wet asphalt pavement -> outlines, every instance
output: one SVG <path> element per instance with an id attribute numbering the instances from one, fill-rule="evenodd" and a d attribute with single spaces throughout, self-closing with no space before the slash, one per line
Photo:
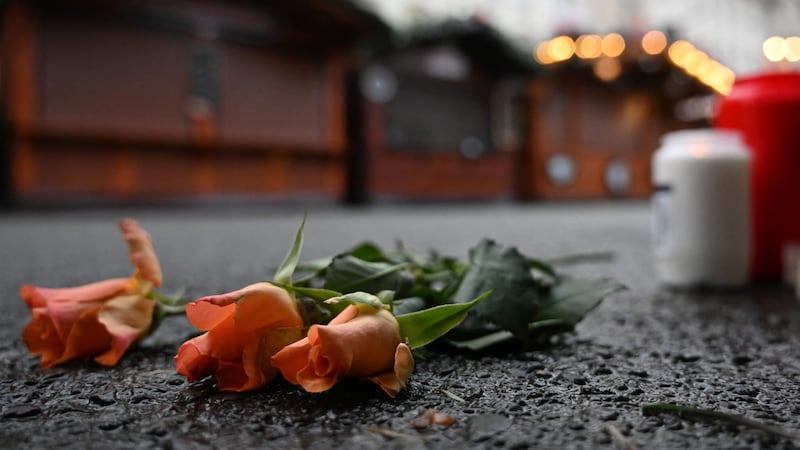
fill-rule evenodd
<path id="1" fill-rule="evenodd" d="M 524 253 L 544 259 L 581 252 L 614 252 L 611 260 L 588 261 L 559 268 L 569 275 L 615 277 L 629 288 L 606 299 L 575 331 L 519 353 L 498 352 L 485 356 L 433 353 L 418 361 L 408 389 L 392 400 L 370 384 L 343 382 L 325 394 L 308 394 L 279 380 L 254 393 L 218 393 L 210 380 L 189 384 L 174 371 L 172 356 L 194 329 L 181 317 L 168 318 L 159 330 L 125 355 L 118 367 L 107 368 L 88 362 L 73 362 L 42 372 L 19 337 L 30 316 L 17 291 L 22 283 L 63 288 L 131 273 L 125 246 L 115 225 L 118 217 L 133 216 L 151 233 L 165 276 L 163 294 L 185 290 L 190 297 L 227 292 L 271 276 L 287 249 L 304 209 L 263 205 L 224 207 L 5 212 L 0 217 L 2 313 L 0 319 L 0 448 L 307 448 L 311 449 L 464 448 L 796 448 L 800 442 L 719 419 L 641 414 L 643 404 L 669 402 L 730 413 L 794 433 L 800 432 L 800 303 L 786 287 L 762 284 L 735 291 L 677 292 L 661 289 L 654 280 L 650 249 L 650 218 L 647 203 L 625 203 L 537 205 L 401 205 L 351 209 L 323 205 L 310 207 L 305 236 L 304 260 L 331 255 L 366 239 L 391 248 L 397 239 L 416 251 L 435 250 L 462 258 L 484 236 L 519 247 Z M 454 425 L 413 428 L 414 419 L 428 408 L 454 417 Z"/>

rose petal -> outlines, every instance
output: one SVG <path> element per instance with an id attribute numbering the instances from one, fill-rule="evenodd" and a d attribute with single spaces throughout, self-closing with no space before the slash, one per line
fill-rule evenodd
<path id="1" fill-rule="evenodd" d="M 298 373 L 309 365 L 309 352 L 311 347 L 309 343 L 309 339 L 306 337 L 286 346 L 270 358 L 271 365 L 279 369 L 283 377 L 291 384 L 299 384 L 298 379 Z"/>
<path id="2" fill-rule="evenodd" d="M 361 377 L 373 379 L 392 397 L 403 387 L 413 368 L 413 359 L 409 348 L 401 342 L 397 320 L 387 311 L 368 307 L 360 308 L 355 305 L 349 305 L 327 325 L 312 325 L 306 338 L 281 350 L 271 360 L 273 365 L 279 368 L 285 379 L 291 383 L 301 385 L 307 392 L 320 392 L 330 389 L 341 377 Z"/>
<path id="3" fill-rule="evenodd" d="M 64 344 L 47 313 L 46 308 L 35 308 L 31 311 L 32 317 L 32 321 L 23 329 L 22 337 L 30 352 L 41 357 L 40 363 L 42 367 L 50 367 L 60 356 L 64 350 Z"/>
<path id="4" fill-rule="evenodd" d="M 241 356 L 248 336 L 237 332 L 234 318 L 230 316 L 207 332 L 209 347 L 209 355 L 222 361 L 237 361 L 241 364 Z"/>
<path id="5" fill-rule="evenodd" d="M 396 350 L 395 355 L 394 371 L 384 373 L 367 379 L 375 383 L 388 395 L 393 398 L 396 396 L 399 391 L 406 387 L 407 380 L 413 370 L 414 364 L 413 356 L 409 347 L 405 344 L 399 344 Z"/>
<path id="6" fill-rule="evenodd" d="M 413 371 L 415 366 L 415 362 L 410 347 L 404 343 L 398 344 L 395 355 L 394 373 L 400 381 L 402 386 L 405 387 L 409 378 Z"/>
<path id="7" fill-rule="evenodd" d="M 303 335 L 303 327 L 289 327 L 285 328 L 268 329 L 253 333 L 242 351 L 242 363 L 248 378 L 247 390 L 259 387 L 270 381 L 279 373 L 279 369 L 271 365 L 271 357 L 286 346 L 301 339 Z"/>
<path id="8" fill-rule="evenodd" d="M 303 320 L 298 311 L 295 301 L 287 291 L 269 283 L 257 283 L 244 288 L 239 291 L 242 296 L 238 303 L 236 315 L 237 330 L 242 333 L 247 333 L 258 329 L 282 327 L 297 327 L 303 325 Z"/>
<path id="9" fill-rule="evenodd" d="M 297 382 L 301 386 L 308 392 L 316 393 L 329 390 L 338 381 L 340 373 L 338 365 L 330 360 L 326 355 L 322 354 L 322 349 L 318 346 L 312 345 L 309 350 L 307 359 L 308 364 L 297 373 Z"/>
<path id="10" fill-rule="evenodd" d="M 177 372 L 186 377 L 188 382 L 193 382 L 204 378 L 210 375 L 216 370 L 218 363 L 217 359 L 208 355 L 208 343 L 207 334 L 203 334 L 188 341 L 181 345 L 175 358 Z"/>
<path id="11" fill-rule="evenodd" d="M 214 375 L 217 382 L 218 388 L 219 390 L 239 392 L 248 390 L 247 384 L 248 378 L 242 363 L 238 361 L 220 361 Z"/>
<path id="12" fill-rule="evenodd" d="M 264 385 L 278 374 L 278 370 L 269 364 L 269 358 L 289 340 L 294 341 L 302 335 L 302 329 L 265 330 L 264 334 L 253 333 L 241 351 L 242 357 L 241 361 L 220 361 L 219 366 L 214 373 L 220 390 L 240 392 L 252 390 Z"/>
<path id="13" fill-rule="evenodd" d="M 200 298 L 196 299 L 194 303 L 205 303 L 210 304 L 221 307 L 228 306 L 233 304 L 240 300 L 242 296 L 241 290 L 237 290 L 229 293 L 207 296 Z"/>
<path id="14" fill-rule="evenodd" d="M 119 223 L 119 227 L 123 233 L 123 237 L 129 246 L 129 257 L 132 264 L 136 269 L 135 276 L 153 283 L 153 287 L 160 287 L 162 282 L 162 274 L 160 265 L 151 242 L 150 236 L 134 219 L 122 219 Z"/>
<path id="15" fill-rule="evenodd" d="M 359 310 L 357 306 L 353 304 L 350 304 L 327 324 L 330 326 L 337 325 L 341 324 L 346 323 L 356 318 L 359 314 Z"/>
<path id="16" fill-rule="evenodd" d="M 295 300 L 287 291 L 270 283 L 263 282 L 253 284 L 229 293 L 200 298 L 187 307 L 187 317 L 194 326 L 208 331 L 198 345 L 181 350 L 176 357 L 176 365 L 182 372 L 191 373 L 194 380 L 201 375 L 191 365 L 201 361 L 200 357 L 214 358 L 215 364 L 212 370 L 220 390 L 245 391 L 260 387 L 277 375 L 279 369 L 271 365 L 271 357 L 287 345 L 302 338 L 304 324 Z M 206 367 L 212 366 L 204 363 Z"/>
<path id="17" fill-rule="evenodd" d="M 78 287 L 62 288 L 45 288 L 27 285 L 21 287 L 20 294 L 24 301 L 31 307 L 46 307 L 48 315 L 62 341 L 66 340 L 72 325 L 82 313 L 89 309 L 97 307 L 106 301 L 116 296 L 127 293 L 130 279 L 124 278 L 118 278 L 93 283 Z"/>
<path id="18" fill-rule="evenodd" d="M 337 374 L 350 373 L 354 359 L 354 354 L 358 349 L 359 342 L 347 341 L 353 337 L 351 331 L 345 328 L 348 324 L 340 324 L 335 326 L 314 325 L 309 329 L 308 336 L 312 349 L 309 358 L 309 362 L 320 376 L 328 376 L 333 372 Z M 319 365 L 320 369 L 315 368 Z"/>
<path id="19" fill-rule="evenodd" d="M 47 365 L 42 364 L 42 367 L 47 368 L 60 363 L 78 358 L 92 356 L 107 348 L 110 344 L 112 338 L 106 329 L 98 320 L 98 315 L 100 311 L 101 307 L 96 307 L 85 312 L 75 321 L 65 342 L 65 349 L 61 356 L 56 360 Z"/>
<path id="20" fill-rule="evenodd" d="M 319 344 L 322 348 L 325 355 L 336 364 L 339 373 L 355 377 L 362 377 L 371 376 L 392 369 L 394 361 L 394 350 L 401 341 L 397 322 L 389 312 L 384 310 L 376 310 L 372 312 L 359 312 L 358 316 L 347 322 L 336 325 L 321 326 L 317 327 L 316 333 L 319 337 Z M 310 342 L 315 345 L 311 330 L 309 330 Z"/>
<path id="21" fill-rule="evenodd" d="M 236 306 L 233 302 L 222 307 L 210 300 L 210 297 L 205 297 L 188 304 L 185 313 L 189 321 L 193 326 L 202 331 L 207 331 L 213 329 L 225 320 L 233 320 L 236 310 Z"/>
<path id="22" fill-rule="evenodd" d="M 131 344 L 146 335 L 150 328 L 155 307 L 155 301 L 136 295 L 129 295 L 112 299 L 103 306 L 98 315 L 98 320 L 112 336 L 111 347 L 107 351 L 95 358 L 98 363 L 111 366 L 116 364 Z"/>

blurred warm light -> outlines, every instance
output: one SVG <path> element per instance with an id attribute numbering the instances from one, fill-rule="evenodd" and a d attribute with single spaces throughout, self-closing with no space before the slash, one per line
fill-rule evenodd
<path id="1" fill-rule="evenodd" d="M 789 62 L 796 62 L 800 61 L 800 37 L 796 36 L 783 37 L 779 36 L 773 36 L 768 38 L 763 42 L 762 47 L 763 53 L 766 59 L 771 62 L 779 62 L 785 60 Z"/>
<path id="2" fill-rule="evenodd" d="M 550 64 L 568 60 L 574 55 L 583 59 L 595 59 L 592 67 L 596 77 L 606 82 L 613 81 L 621 75 L 623 70 L 622 64 L 618 57 L 622 55 L 626 46 L 624 37 L 618 33 L 610 33 L 604 37 L 594 34 L 581 35 L 574 40 L 570 36 L 562 35 L 541 43 L 536 48 L 533 53 L 534 58 L 541 64 Z M 729 94 L 735 81 L 735 75 L 733 71 L 697 48 L 686 40 L 678 40 L 669 45 L 665 34 L 657 30 L 652 30 L 643 36 L 641 43 L 643 52 L 652 55 L 657 55 L 667 51 L 667 55 L 672 64 L 681 69 L 699 82 L 724 95 Z M 785 59 L 793 62 L 800 61 L 800 37 L 795 36 L 786 38 L 777 37 L 771 41 L 764 43 L 765 55 L 768 49 L 780 55 L 779 60 Z"/>
<path id="3" fill-rule="evenodd" d="M 587 35 L 582 35 L 575 40 L 575 52 L 578 57 L 585 59 L 592 59 L 601 56 L 602 52 L 602 38 L 598 35 L 591 34 Z"/>
<path id="4" fill-rule="evenodd" d="M 687 41 L 683 40 L 678 40 L 672 44 L 669 48 L 668 53 L 670 60 L 676 65 L 681 67 L 685 65 L 685 62 L 688 56 L 695 51 L 695 47 Z"/>
<path id="5" fill-rule="evenodd" d="M 642 48 L 646 54 L 657 55 L 664 51 L 667 45 L 667 38 L 663 32 L 656 30 L 651 30 L 644 35 L 642 39 Z"/>
<path id="6" fill-rule="evenodd" d="M 785 42 L 784 38 L 777 36 L 773 36 L 768 38 L 763 42 L 762 47 L 763 53 L 766 58 L 771 62 L 778 62 L 784 58 L 784 48 Z"/>
<path id="7" fill-rule="evenodd" d="M 690 148 L 689 152 L 691 157 L 696 158 L 701 158 L 699 159 L 705 158 L 708 154 L 708 149 L 704 147 L 700 146 L 695 146 L 691 148 Z"/>
<path id="8" fill-rule="evenodd" d="M 615 33 L 610 33 L 605 36 L 602 40 L 601 47 L 603 54 L 609 57 L 616 57 L 620 56 L 623 52 L 625 48 L 625 41 L 621 34 Z"/>
<path id="9" fill-rule="evenodd" d="M 720 94 L 726 95 L 730 93 L 735 80 L 735 75 L 733 71 L 717 61 L 714 60 L 705 53 L 697 49 L 687 41 L 680 40 L 673 43 L 668 50 L 668 55 L 673 64 L 682 69 L 700 82 L 708 86 Z"/>
<path id="10" fill-rule="evenodd" d="M 796 36 L 792 36 L 785 39 L 784 44 L 785 55 L 785 59 L 790 62 L 796 62 L 800 61 L 800 37 Z"/>
<path id="11" fill-rule="evenodd" d="M 606 58 L 602 58 L 596 61 L 593 67 L 594 74 L 601 80 L 608 82 L 617 78 L 622 73 L 622 65 L 618 59 L 608 57 Z"/>
<path id="12" fill-rule="evenodd" d="M 696 64 L 696 66 L 689 73 L 704 82 L 708 77 L 711 72 L 714 68 L 717 62 L 709 58 L 708 58 Z"/>
<path id="13" fill-rule="evenodd" d="M 561 35 L 550 40 L 547 46 L 547 52 L 549 56 L 553 61 L 558 62 L 567 60 L 574 54 L 575 48 L 574 41 L 569 36 Z"/>
<path id="14" fill-rule="evenodd" d="M 698 77 L 702 66 L 710 60 L 707 54 L 699 50 L 695 50 L 686 57 L 684 61 L 684 68 L 686 72 L 693 76 Z"/>
<path id="15" fill-rule="evenodd" d="M 724 95 L 729 95 L 735 80 L 735 75 L 732 70 L 719 63 L 715 62 L 709 72 L 705 76 L 702 81 L 707 85 L 716 91 Z"/>
<path id="16" fill-rule="evenodd" d="M 549 41 L 544 41 L 539 44 L 536 48 L 534 52 L 534 59 L 541 64 L 550 64 L 554 62 L 550 56 L 548 52 L 548 47 Z"/>

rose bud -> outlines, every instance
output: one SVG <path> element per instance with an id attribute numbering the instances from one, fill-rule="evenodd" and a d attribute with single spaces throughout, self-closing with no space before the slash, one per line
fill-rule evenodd
<path id="1" fill-rule="evenodd" d="M 342 378 L 362 378 L 374 382 L 393 398 L 405 386 L 414 366 L 414 360 L 409 347 L 402 341 L 398 324 L 391 312 L 362 304 L 357 306 L 353 304 L 348 306 L 327 325 L 311 325 L 307 337 L 285 347 L 272 357 L 272 365 L 278 368 L 286 380 L 293 384 L 298 384 L 309 392 L 322 392 L 328 390 Z"/>
<path id="2" fill-rule="evenodd" d="M 286 345 L 301 338 L 304 324 L 295 300 L 286 290 L 266 282 L 260 282 L 230 293 L 200 298 L 187 306 L 186 315 L 190 322 L 205 333 L 184 343 L 175 357 L 177 371 L 191 382 L 213 375 L 220 390 L 241 392 L 255 389 L 264 385 L 277 375 L 278 370 L 270 364 L 270 357 Z"/>

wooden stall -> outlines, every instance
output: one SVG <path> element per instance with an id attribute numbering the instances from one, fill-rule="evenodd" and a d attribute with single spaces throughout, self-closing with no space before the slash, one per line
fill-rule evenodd
<path id="1" fill-rule="evenodd" d="M 350 97 L 351 139 L 353 147 L 348 198 L 354 202 L 387 199 L 464 199 L 475 200 L 513 197 L 515 190 L 514 166 L 524 135 L 520 104 L 524 102 L 525 80 L 536 68 L 529 56 L 520 54 L 493 29 L 477 20 L 447 22 L 433 27 L 419 28 L 397 37 L 395 46 L 375 50 L 368 63 L 351 81 Z"/>
<path id="2" fill-rule="evenodd" d="M 347 142 L 345 119 L 345 77 L 358 63 L 354 47 L 360 39 L 387 33 L 384 23 L 348 1 L 302 0 L 207 2 L 196 0 L 160 1 L 78 1 L 44 2 L 17 0 L 2 5 L 1 97 L 7 132 L 3 138 L 6 195 L 20 204 L 74 200 L 155 201 L 190 198 L 309 195 L 337 199 L 344 195 Z"/>
<path id="3" fill-rule="evenodd" d="M 622 198 L 647 197 L 651 191 L 651 156 L 660 144 L 661 134 L 677 129 L 709 125 L 703 114 L 683 118 L 675 109 L 693 98 L 698 102 L 710 101 L 713 91 L 679 69 L 667 58 L 666 41 L 661 51 L 646 55 L 638 46 L 638 40 L 628 35 L 626 49 L 613 57 L 601 55 L 599 46 L 591 58 L 572 57 L 563 61 L 545 61 L 541 75 L 531 80 L 529 86 L 530 104 L 529 139 L 525 157 L 518 168 L 521 172 L 520 198 L 528 200 Z M 579 36 L 568 36 L 572 42 L 579 41 Z"/>

